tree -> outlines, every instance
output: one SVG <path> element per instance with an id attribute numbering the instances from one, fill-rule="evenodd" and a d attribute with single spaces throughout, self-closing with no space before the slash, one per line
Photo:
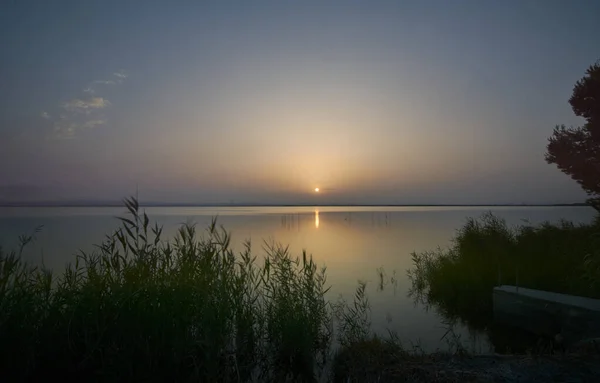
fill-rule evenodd
<path id="1" fill-rule="evenodd" d="M 563 125 L 556 126 L 549 140 L 545 158 L 547 163 L 556 165 L 564 173 L 568 175 L 578 183 L 590 197 L 588 203 L 600 212 L 600 60 L 587 69 L 585 76 L 576 82 L 569 102 L 575 115 L 584 118 L 586 122 L 583 126 L 567 128 Z"/>

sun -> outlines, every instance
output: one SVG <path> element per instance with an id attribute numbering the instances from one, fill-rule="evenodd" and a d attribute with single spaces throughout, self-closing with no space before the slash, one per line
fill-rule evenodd
<path id="1" fill-rule="evenodd" d="M 317 194 L 320 190 L 317 186 L 314 190 Z"/>

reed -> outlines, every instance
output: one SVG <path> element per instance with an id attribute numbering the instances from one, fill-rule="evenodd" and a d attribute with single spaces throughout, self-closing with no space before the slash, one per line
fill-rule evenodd
<path id="1" fill-rule="evenodd" d="M 484 329 L 491 323 L 492 309 L 492 290 L 494 286 L 504 284 L 596 298 L 600 298 L 600 224 L 596 221 L 590 224 L 578 225 L 565 221 L 554 224 L 546 223 L 536 226 L 525 224 L 509 228 L 505 221 L 489 213 L 475 219 L 470 217 L 464 226 L 459 229 L 450 248 L 412 254 L 413 266 L 408 272 L 412 285 L 411 293 L 418 301 L 435 306 L 444 316 L 466 322 L 471 328 Z"/>
<path id="2" fill-rule="evenodd" d="M 327 364 L 331 359 L 335 342 L 334 327 L 343 335 L 336 341 L 356 340 L 367 334 L 366 323 L 352 316 L 367 306 L 328 303 L 324 297 L 327 290 L 325 269 L 319 269 L 310 256 L 292 257 L 287 248 L 274 243 L 264 243 L 264 256 L 257 260 L 249 241 L 239 255 L 230 250 L 230 234 L 214 220 L 206 231 L 199 233 L 194 225 L 183 225 L 172 240 L 162 239 L 162 227 L 152 223 L 135 198 L 124 200 L 129 213 L 120 219 L 121 225 L 90 253 L 82 253 L 58 276 L 43 268 L 26 264 L 20 258 L 21 249 L 34 239 L 34 235 L 22 237 L 19 251 L 5 252 L 0 249 L 0 370 L 7 381 L 35 381 L 56 376 L 92 381 L 315 381 L 327 375 Z"/>

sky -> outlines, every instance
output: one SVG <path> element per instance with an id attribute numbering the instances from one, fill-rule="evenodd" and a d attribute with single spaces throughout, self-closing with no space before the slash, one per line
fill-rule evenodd
<path id="1" fill-rule="evenodd" d="M 555 203 L 584 201 L 585 195 L 576 183 L 544 160 L 546 142 L 556 124 L 582 125 L 567 104 L 574 84 L 599 57 L 600 2 L 551 0 L 398 0 L 238 1 L 5 0 L 0 7 L 0 201 L 67 200 L 117 200 L 139 191 L 141 201 L 216 203 L 385 203 L 402 204 Z"/>

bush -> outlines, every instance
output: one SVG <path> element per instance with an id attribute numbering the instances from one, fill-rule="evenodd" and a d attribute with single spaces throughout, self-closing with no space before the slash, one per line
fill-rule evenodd
<path id="1" fill-rule="evenodd" d="M 494 286 L 505 284 L 569 294 L 600 298 L 600 254 L 598 244 L 600 229 L 597 221 L 588 225 L 577 225 L 564 221 L 556 225 L 545 223 L 536 227 L 530 225 L 508 228 L 505 222 L 489 213 L 477 219 L 470 219 L 458 232 L 449 249 L 417 254 L 412 254 L 414 266 L 408 273 L 412 283 L 411 293 L 418 300 L 436 306 L 446 318 L 461 320 L 473 328 L 483 329 L 492 321 L 492 291 Z"/>

